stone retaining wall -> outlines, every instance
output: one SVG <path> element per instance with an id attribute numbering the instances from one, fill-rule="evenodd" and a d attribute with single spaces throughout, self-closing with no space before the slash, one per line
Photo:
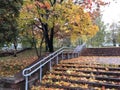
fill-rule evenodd
<path id="1" fill-rule="evenodd" d="M 120 48 L 87 48 L 83 50 L 81 54 L 83 56 L 120 56 Z"/>

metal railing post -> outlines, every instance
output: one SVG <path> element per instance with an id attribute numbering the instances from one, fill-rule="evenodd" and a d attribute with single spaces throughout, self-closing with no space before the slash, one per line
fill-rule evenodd
<path id="1" fill-rule="evenodd" d="M 79 51 L 77 54 L 77 57 L 79 57 Z"/>
<path id="2" fill-rule="evenodd" d="M 69 52 L 67 54 L 67 58 L 70 59 Z"/>
<path id="3" fill-rule="evenodd" d="M 51 72 L 52 68 L 52 64 L 50 59 L 49 65 L 49 69 Z"/>
<path id="4" fill-rule="evenodd" d="M 73 59 L 74 58 L 76 57 L 76 52 L 75 51 Z"/>
<path id="5" fill-rule="evenodd" d="M 40 78 L 39 76 L 40 79 L 40 83 L 42 80 L 42 66 L 40 69 Z"/>
<path id="6" fill-rule="evenodd" d="M 74 53 L 72 53 L 72 58 L 74 58 Z"/>
<path id="7" fill-rule="evenodd" d="M 25 90 L 28 90 L 28 76 L 26 76 L 25 79 Z"/>
<path id="8" fill-rule="evenodd" d="M 62 61 L 63 59 L 63 51 L 62 53 Z"/>
<path id="9" fill-rule="evenodd" d="M 58 63 L 58 56 L 57 54 L 56 63 L 57 65 Z"/>

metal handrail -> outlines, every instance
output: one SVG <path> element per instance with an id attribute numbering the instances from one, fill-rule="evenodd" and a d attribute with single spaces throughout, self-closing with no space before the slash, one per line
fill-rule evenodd
<path id="1" fill-rule="evenodd" d="M 24 69 L 22 73 L 25 78 L 25 90 L 28 90 L 29 79 L 29 75 L 30 76 L 36 72 L 36 71 L 40 70 L 40 76 L 39 77 L 41 82 L 42 78 L 42 67 L 46 64 L 50 62 L 50 68 L 49 66 L 50 71 L 52 67 L 51 66 L 51 61 L 56 57 L 57 57 L 56 61 L 57 59 L 57 65 L 58 63 L 58 55 L 62 54 L 60 55 L 62 55 L 62 60 L 63 58 L 63 53 L 65 50 L 66 49 L 70 49 L 70 47 L 63 47 L 58 50 L 49 55 L 38 62 L 29 67 Z M 85 45 L 81 45 L 81 48 L 83 48 L 84 46 Z M 80 52 L 80 51 L 76 52 L 78 53 L 78 57 Z M 79 49 L 81 50 L 83 49 Z M 47 61 L 45 61 L 46 59 Z M 72 52 L 72 54 L 73 54 L 73 53 Z M 74 58 L 74 57 L 73 56 L 73 58 Z M 47 59 L 48 59 L 49 60 L 47 60 Z M 37 66 L 37 67 L 36 68 L 36 66 Z"/>
<path id="2" fill-rule="evenodd" d="M 38 62 L 34 64 L 30 67 L 24 69 L 22 74 L 24 75 L 22 76 L 29 76 L 29 74 L 24 73 L 28 71 L 29 71 L 33 68 L 38 65 L 42 62 L 56 53 L 60 51 L 65 48 L 67 47 L 63 47 L 58 50 L 49 55 Z"/>

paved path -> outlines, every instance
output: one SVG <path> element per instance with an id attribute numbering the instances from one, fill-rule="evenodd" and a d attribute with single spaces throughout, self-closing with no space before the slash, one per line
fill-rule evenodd
<path id="1" fill-rule="evenodd" d="M 96 57 L 96 59 L 99 63 L 110 64 L 119 64 L 120 66 L 120 57 L 118 56 L 106 56 L 102 57 L 104 56 L 98 56 L 100 57 Z"/>

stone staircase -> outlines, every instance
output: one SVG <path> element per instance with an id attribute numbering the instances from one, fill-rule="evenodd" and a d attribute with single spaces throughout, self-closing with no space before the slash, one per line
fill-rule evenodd
<path id="1" fill-rule="evenodd" d="M 68 60 L 62 60 L 58 65 L 54 66 L 54 68 L 43 77 L 42 82 L 37 81 L 36 85 L 31 88 L 31 90 L 120 90 L 120 65 L 106 64 L 102 64 L 97 61 L 95 57 L 91 57 L 87 56 L 88 57 L 81 56 L 81 57 Z"/>

